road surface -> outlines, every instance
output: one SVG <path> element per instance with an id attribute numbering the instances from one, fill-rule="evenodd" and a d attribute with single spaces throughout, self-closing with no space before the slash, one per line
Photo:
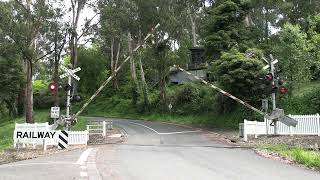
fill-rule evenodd
<path id="1" fill-rule="evenodd" d="M 23 161 L 0 166 L 0 179 L 94 179 L 117 180 L 210 180 L 214 179 L 221 180 L 320 180 L 320 173 L 268 159 L 258 156 L 251 150 L 237 148 L 224 144 L 218 139 L 209 139 L 200 131 L 191 128 L 162 123 L 128 120 L 114 120 L 114 124 L 122 129 L 123 133 L 127 134 L 127 141 L 121 144 L 94 146 L 89 146 L 87 150 L 78 150 L 32 160 Z M 101 118 L 92 118 L 97 121 L 104 120 Z"/>

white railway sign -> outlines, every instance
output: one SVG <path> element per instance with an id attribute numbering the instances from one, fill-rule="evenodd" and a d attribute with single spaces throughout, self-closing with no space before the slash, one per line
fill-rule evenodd
<path id="1" fill-rule="evenodd" d="M 79 78 L 77 75 L 74 74 L 82 69 L 79 67 L 75 69 L 71 70 L 73 69 L 69 69 L 64 66 L 61 66 L 61 69 L 65 71 L 65 73 L 61 75 L 60 76 L 61 79 L 67 77 L 67 76 L 71 76 L 78 81 L 80 80 L 80 76 Z"/>
<path id="2" fill-rule="evenodd" d="M 51 118 L 59 118 L 60 116 L 60 107 L 51 107 Z"/>

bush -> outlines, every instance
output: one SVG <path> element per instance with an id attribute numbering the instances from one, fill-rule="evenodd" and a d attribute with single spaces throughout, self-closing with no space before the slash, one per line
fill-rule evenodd
<path id="1" fill-rule="evenodd" d="M 173 106 L 172 111 L 178 114 L 199 114 L 203 112 L 205 112 L 214 111 L 215 105 L 215 103 L 216 93 L 210 88 L 200 84 L 191 83 L 187 83 L 180 86 L 179 86 L 172 91 L 170 92 L 169 97 L 171 102 Z"/>
<path id="2" fill-rule="evenodd" d="M 285 109 L 286 113 L 295 114 L 314 114 L 319 113 L 320 109 L 320 98 L 319 93 L 320 95 L 320 89 L 313 89 L 312 91 L 306 94 L 303 94 L 303 96 L 289 97 L 287 97 L 282 100 L 280 105 Z"/>
<path id="3" fill-rule="evenodd" d="M 227 52 L 223 53 L 220 59 L 214 62 L 209 70 L 212 74 L 214 76 L 214 80 L 218 82 L 221 87 L 230 93 L 236 95 L 241 99 L 246 101 L 251 104 L 256 104 L 254 103 L 260 102 L 260 100 L 264 95 L 267 88 L 266 87 L 265 80 L 261 82 L 260 78 L 264 77 L 265 73 L 262 69 L 263 65 L 261 58 L 260 60 L 261 53 L 256 49 L 250 50 L 250 55 L 239 52 L 239 50 L 234 48 Z M 229 109 L 230 111 L 235 109 Z"/>

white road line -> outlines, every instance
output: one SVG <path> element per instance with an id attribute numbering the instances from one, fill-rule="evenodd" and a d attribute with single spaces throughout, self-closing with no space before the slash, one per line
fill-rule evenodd
<path id="1" fill-rule="evenodd" d="M 80 167 L 82 170 L 87 169 L 87 166 L 82 166 Z"/>
<path id="2" fill-rule="evenodd" d="M 185 131 L 173 132 L 161 133 L 148 126 L 138 123 L 130 122 L 129 123 L 141 126 L 146 128 L 154 132 L 159 135 L 167 135 L 176 134 L 191 133 L 200 132 L 199 130 L 197 131 Z"/>
<path id="3" fill-rule="evenodd" d="M 156 133 L 156 134 L 160 134 L 160 133 L 150 127 L 147 126 L 139 123 L 129 122 L 129 123 L 141 126 L 146 128 Z"/>
<path id="4" fill-rule="evenodd" d="M 84 162 L 86 162 L 88 157 L 90 153 L 93 149 L 94 148 L 89 148 L 83 152 L 77 161 L 76 164 L 82 165 L 86 163 Z"/>
<path id="5" fill-rule="evenodd" d="M 173 132 L 164 133 L 160 133 L 158 134 L 165 135 L 178 134 L 191 133 L 202 132 L 199 130 L 197 131 L 187 131 Z"/>
<path id="6" fill-rule="evenodd" d="M 80 172 L 80 177 L 88 177 L 88 173 L 86 172 Z"/>

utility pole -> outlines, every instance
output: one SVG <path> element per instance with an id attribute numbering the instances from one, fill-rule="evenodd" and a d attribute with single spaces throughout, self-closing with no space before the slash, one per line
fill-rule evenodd
<path id="1" fill-rule="evenodd" d="M 276 63 L 273 63 L 274 61 L 273 55 L 271 53 L 270 55 L 270 67 L 271 73 L 273 77 L 272 83 L 272 87 L 275 87 L 276 84 L 275 79 L 276 81 L 275 74 L 275 69 L 274 64 Z M 273 91 L 271 96 L 272 100 L 272 109 L 275 110 L 276 108 L 276 95 L 275 91 Z M 277 122 L 278 121 L 274 120 L 274 133 L 276 136 L 277 132 Z"/>

